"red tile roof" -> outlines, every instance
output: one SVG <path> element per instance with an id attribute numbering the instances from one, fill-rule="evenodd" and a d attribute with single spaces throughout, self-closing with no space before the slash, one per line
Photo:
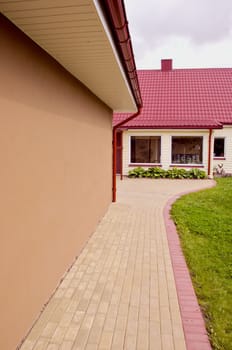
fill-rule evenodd
<path id="1" fill-rule="evenodd" d="M 232 124 L 232 68 L 210 68 L 208 69 L 174 69 L 170 71 L 152 70 L 139 70 L 138 73 L 143 102 L 143 108 L 141 114 L 131 121 L 127 123 L 124 127 L 137 128 L 220 128 L 224 124 Z M 114 125 L 127 118 L 129 114 L 114 114 Z"/>

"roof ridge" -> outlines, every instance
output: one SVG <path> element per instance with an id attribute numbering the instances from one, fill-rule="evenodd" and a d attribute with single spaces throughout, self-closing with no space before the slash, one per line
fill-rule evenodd
<path id="1" fill-rule="evenodd" d="M 195 67 L 193 68 L 172 68 L 172 70 L 167 71 L 163 71 L 160 69 L 155 68 L 137 69 L 137 72 L 156 72 L 169 73 L 175 71 L 193 71 L 200 70 L 198 71 L 209 70 L 215 71 L 226 70 L 232 70 L 232 67 L 199 67 Z"/>

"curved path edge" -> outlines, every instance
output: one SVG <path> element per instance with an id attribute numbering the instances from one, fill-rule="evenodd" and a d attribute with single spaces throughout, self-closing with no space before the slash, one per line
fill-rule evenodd
<path id="1" fill-rule="evenodd" d="M 170 253 L 173 269 L 179 304 L 185 338 L 187 350 L 212 350 L 206 329 L 204 320 L 193 286 L 189 271 L 182 250 L 179 237 L 173 220 L 171 219 L 170 212 L 172 205 L 177 199 L 186 194 L 211 188 L 215 186 L 216 182 L 212 180 L 212 183 L 196 190 L 192 190 L 179 193 L 168 200 L 164 208 L 163 213 L 167 236 Z"/>

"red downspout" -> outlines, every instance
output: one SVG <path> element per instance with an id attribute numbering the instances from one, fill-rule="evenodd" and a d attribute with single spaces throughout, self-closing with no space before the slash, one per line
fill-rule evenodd
<path id="1" fill-rule="evenodd" d="M 116 202 L 116 169 L 117 153 L 116 136 L 117 128 L 128 122 L 138 116 L 141 112 L 141 107 L 139 107 L 138 111 L 126 119 L 120 122 L 113 127 L 113 162 L 112 177 L 113 175 L 112 182 L 112 202 Z"/>
<path id="2" fill-rule="evenodd" d="M 209 133 L 208 146 L 208 176 L 212 175 L 211 174 L 211 156 L 212 140 L 212 129 L 209 129 Z"/>
<path id="3" fill-rule="evenodd" d="M 120 150 L 121 154 L 120 161 L 121 159 L 120 170 L 120 180 L 123 180 L 123 132 L 121 132 L 121 148 Z"/>
<path id="4" fill-rule="evenodd" d="M 142 105 L 142 100 L 134 56 L 126 15 L 125 6 L 123 0 L 105 0 L 101 2 L 102 8 L 106 11 L 107 17 L 109 21 L 109 27 L 111 28 L 115 44 L 128 81 L 138 111 L 123 121 L 119 123 L 113 127 L 113 154 L 112 197 L 112 201 L 115 202 L 116 200 L 116 160 L 117 156 L 116 137 L 116 129 L 127 122 L 138 116 L 140 112 Z"/>

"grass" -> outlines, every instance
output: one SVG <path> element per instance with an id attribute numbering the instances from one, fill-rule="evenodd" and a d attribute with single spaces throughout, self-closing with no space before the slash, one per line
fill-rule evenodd
<path id="1" fill-rule="evenodd" d="M 183 249 L 192 278 L 194 287 L 206 321 L 206 325 L 213 349 L 218 350 L 232 350 L 232 178 L 219 178 L 217 181 L 217 186 L 211 189 L 187 195 L 179 199 L 172 207 L 172 216 L 177 226 Z"/>

